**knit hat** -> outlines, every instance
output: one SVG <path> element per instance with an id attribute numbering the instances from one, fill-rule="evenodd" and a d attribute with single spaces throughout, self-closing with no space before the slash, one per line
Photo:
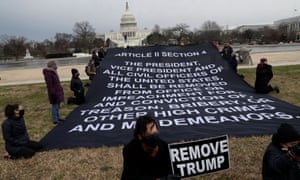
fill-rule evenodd
<path id="1" fill-rule="evenodd" d="M 264 57 L 260 59 L 260 62 L 266 62 L 267 60 L 267 58 L 264 58 Z"/>
<path id="2" fill-rule="evenodd" d="M 78 73 L 78 70 L 74 68 L 70 70 L 72 71 L 71 72 L 73 76 Z"/>
<path id="3" fill-rule="evenodd" d="M 294 127 L 286 123 L 284 123 L 280 125 L 280 126 L 277 130 L 277 132 L 273 135 L 274 137 L 272 138 L 276 138 L 278 143 L 286 143 L 295 141 L 299 141 L 300 139 L 300 135 Z"/>

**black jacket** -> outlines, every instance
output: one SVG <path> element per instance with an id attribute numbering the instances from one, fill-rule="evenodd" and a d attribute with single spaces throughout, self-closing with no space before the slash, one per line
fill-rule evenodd
<path id="1" fill-rule="evenodd" d="M 228 60 L 232 59 L 232 55 L 233 51 L 232 47 L 228 46 L 230 47 L 224 47 L 220 53 L 220 55 L 224 58 Z"/>
<path id="2" fill-rule="evenodd" d="M 72 77 L 71 81 L 70 88 L 74 93 L 74 96 L 83 96 L 84 94 L 84 89 L 83 84 L 80 78 L 78 77 Z"/>
<path id="3" fill-rule="evenodd" d="M 270 89 L 268 84 L 269 82 L 273 77 L 272 66 L 268 64 L 259 64 L 256 69 L 256 73 L 255 88 L 257 92 L 262 93 L 267 93 L 271 90 Z"/>
<path id="4" fill-rule="evenodd" d="M 290 159 L 288 155 L 287 156 L 287 151 L 281 150 L 281 148 L 273 143 L 271 143 L 267 148 L 263 158 L 263 163 L 262 172 L 263 180 L 299 180 L 300 178 L 300 164 Z"/>
<path id="5" fill-rule="evenodd" d="M 30 139 L 29 138 L 24 120 L 23 118 L 19 119 L 7 118 L 2 124 L 2 129 L 3 137 L 5 141 L 5 146 L 7 151 L 10 155 L 14 155 L 16 153 L 24 146 L 28 143 Z"/>
<path id="6" fill-rule="evenodd" d="M 143 150 L 141 145 L 141 141 L 137 139 L 133 139 L 124 147 L 123 152 L 123 167 L 122 180 L 138 180 L 143 179 L 150 180 L 158 178 L 168 176 L 166 175 L 172 174 L 171 165 L 167 143 L 160 139 L 158 143 L 159 150 L 155 158 L 150 157 L 148 153 Z"/>

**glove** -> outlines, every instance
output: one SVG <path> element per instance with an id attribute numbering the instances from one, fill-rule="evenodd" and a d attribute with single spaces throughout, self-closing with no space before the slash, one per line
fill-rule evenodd
<path id="1" fill-rule="evenodd" d="M 289 152 L 288 152 L 290 156 L 290 158 L 291 156 L 293 160 L 300 162 L 300 141 L 298 144 L 290 148 Z"/>
<path id="2" fill-rule="evenodd" d="M 292 147 L 290 151 L 296 156 L 299 156 L 300 158 L 300 143 L 298 143 L 298 144 Z"/>

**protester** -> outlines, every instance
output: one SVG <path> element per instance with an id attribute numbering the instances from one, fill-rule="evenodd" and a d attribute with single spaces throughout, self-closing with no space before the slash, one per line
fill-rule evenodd
<path id="1" fill-rule="evenodd" d="M 61 85 L 57 71 L 58 68 L 55 62 L 56 61 L 49 61 L 46 68 L 43 69 L 44 78 L 47 86 L 48 92 L 49 103 L 52 104 L 52 119 L 54 124 L 61 124 L 63 121 L 64 120 L 60 118 L 60 111 L 59 113 L 60 107 L 60 103 L 63 102 L 64 102 L 64 94 L 63 89 Z"/>
<path id="2" fill-rule="evenodd" d="M 25 111 L 22 105 L 16 104 L 8 104 L 5 108 L 4 112 L 7 119 L 3 121 L 2 126 L 2 130 L 3 136 L 5 143 L 5 148 L 8 154 L 5 156 L 8 158 L 15 159 L 23 157 L 26 158 L 31 158 L 36 152 L 37 151 L 43 147 L 40 143 L 30 140 L 29 135 L 28 135 L 25 123 L 24 118 Z"/>
<path id="3" fill-rule="evenodd" d="M 97 67 L 100 65 L 100 59 L 96 53 L 96 51 L 93 51 L 92 54 L 92 58 L 90 58 L 94 60 L 94 64 L 96 68 Z"/>
<path id="4" fill-rule="evenodd" d="M 71 68 L 72 77 L 70 85 L 70 89 L 73 91 L 75 98 L 71 97 L 68 98 L 68 104 L 75 104 L 79 105 L 85 102 L 85 92 L 82 81 L 81 80 L 79 76 L 80 76 L 80 74 L 78 70 L 74 68 L 72 70 Z"/>
<path id="5" fill-rule="evenodd" d="M 211 43 L 216 50 L 219 51 L 220 51 L 220 49 L 217 41 L 215 40 L 214 39 Z"/>
<path id="6" fill-rule="evenodd" d="M 95 61 L 92 59 L 90 59 L 88 65 L 85 67 L 85 71 L 88 76 L 89 76 L 89 79 L 92 83 L 94 77 L 96 74 L 96 70 Z M 88 84 L 85 86 L 89 86 L 89 82 Z"/>
<path id="7" fill-rule="evenodd" d="M 237 73 L 237 69 L 238 63 L 236 57 L 233 53 L 233 49 L 230 45 L 229 43 L 225 43 L 223 48 L 221 52 L 220 53 L 220 54 L 229 64 L 236 73 Z"/>
<path id="8" fill-rule="evenodd" d="M 277 132 L 273 134 L 271 143 L 268 146 L 263 157 L 262 176 L 264 180 L 295 180 L 300 178 L 300 135 L 293 126 L 283 122 L 277 130 Z"/>
<path id="9" fill-rule="evenodd" d="M 220 53 L 220 54 L 223 58 L 227 59 L 227 60 L 232 58 L 233 50 L 233 49 L 229 43 L 224 43 L 224 46 Z"/>
<path id="10" fill-rule="evenodd" d="M 167 177 L 171 172 L 171 163 L 168 150 L 168 146 L 166 142 L 160 139 L 158 135 L 158 129 L 156 121 L 149 115 L 139 117 L 136 121 L 136 124 L 134 132 L 134 137 L 123 149 L 123 167 L 122 180 L 152 179 Z"/>
<path id="11" fill-rule="evenodd" d="M 100 60 L 101 62 L 105 56 L 106 53 L 103 47 L 101 46 L 98 52 L 98 56 Z"/>
<path id="12" fill-rule="evenodd" d="M 238 63 L 236 57 L 235 53 L 234 55 L 233 53 L 230 59 L 228 59 L 228 61 L 230 65 L 234 71 L 236 73 L 237 73 L 237 69 Z"/>
<path id="13" fill-rule="evenodd" d="M 273 76 L 272 66 L 266 63 L 267 62 L 267 58 L 261 58 L 260 61 L 261 62 L 257 65 L 256 72 L 255 89 L 257 93 L 261 93 L 266 94 L 272 91 L 276 91 L 278 93 L 280 92 L 278 87 L 277 86 L 273 87 L 270 85 L 269 84 L 270 80 L 274 77 Z"/>

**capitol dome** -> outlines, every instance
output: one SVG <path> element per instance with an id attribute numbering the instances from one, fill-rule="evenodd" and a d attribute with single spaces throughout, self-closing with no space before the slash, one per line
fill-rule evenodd
<path id="1" fill-rule="evenodd" d="M 126 9 L 124 13 L 121 18 L 120 28 L 120 32 L 135 32 L 137 29 L 137 24 L 134 16 L 129 10 L 128 2 L 126 2 Z"/>
<path id="2" fill-rule="evenodd" d="M 109 32 L 105 33 L 105 42 L 108 42 L 108 46 L 111 47 L 125 47 L 132 46 L 130 47 L 138 46 L 142 46 L 144 41 L 148 35 L 152 33 L 152 31 L 147 29 L 145 29 L 141 30 L 137 28 L 137 24 L 136 20 L 134 16 L 129 10 L 128 2 L 126 0 L 126 8 L 121 18 L 120 27 L 120 31 L 118 32 Z"/>

